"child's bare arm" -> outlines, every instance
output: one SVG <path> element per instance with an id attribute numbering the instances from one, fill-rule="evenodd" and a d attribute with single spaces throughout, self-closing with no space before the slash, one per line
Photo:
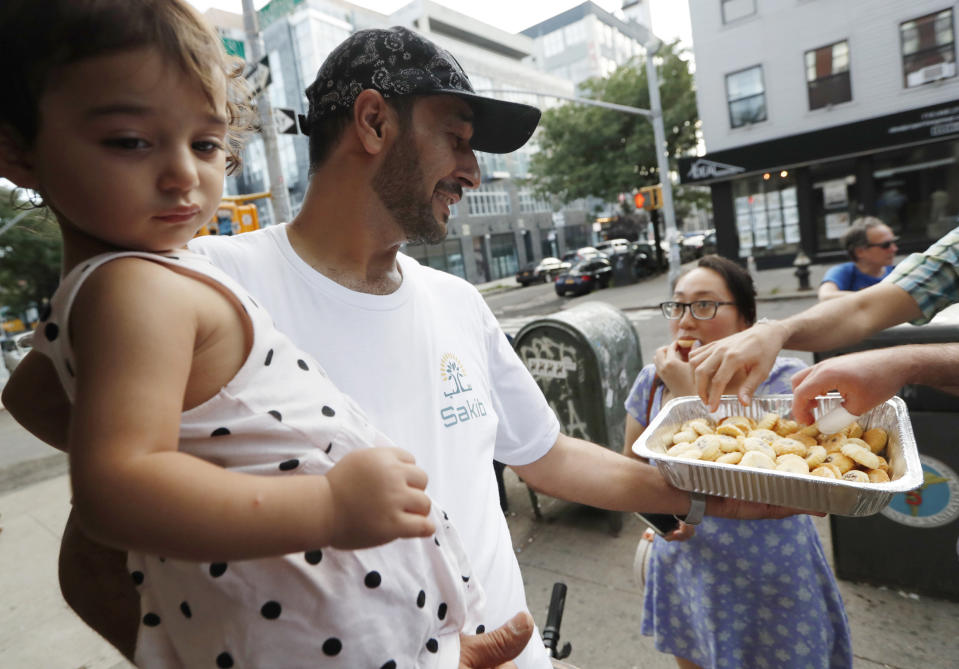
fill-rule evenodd
<path id="1" fill-rule="evenodd" d="M 17 366 L 4 388 L 2 398 L 3 405 L 21 425 L 39 439 L 54 447 L 65 451 L 67 447 L 67 431 L 70 418 L 70 405 L 57 377 L 55 369 L 48 358 L 36 351 L 31 351 Z"/>
<path id="2" fill-rule="evenodd" d="M 75 507 L 82 527 L 94 538 L 109 545 L 173 557 L 198 560 L 245 559 L 332 546 L 350 548 L 380 544 L 400 536 L 428 536 L 434 529 L 426 515 L 430 503 L 424 492 L 425 474 L 405 459 L 400 449 L 368 449 L 343 460 L 326 476 L 257 476 L 233 472 L 177 451 L 180 416 L 188 386 L 201 384 L 220 373 L 207 355 L 204 369 L 194 369 L 194 350 L 216 340 L 216 331 L 209 323 L 227 302 L 213 290 L 150 263 L 115 261 L 101 268 L 83 287 L 74 305 L 73 343 L 76 354 L 77 395 L 69 441 Z M 215 385 L 217 389 L 231 377 L 235 369 Z"/>

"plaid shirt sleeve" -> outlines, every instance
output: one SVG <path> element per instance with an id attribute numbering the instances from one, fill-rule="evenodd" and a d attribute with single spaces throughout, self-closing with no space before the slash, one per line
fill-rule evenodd
<path id="1" fill-rule="evenodd" d="M 911 323 L 915 325 L 927 324 L 939 311 L 959 301 L 959 226 L 945 235 L 924 252 L 911 254 L 892 271 L 884 280 L 895 284 L 907 291 L 916 301 L 923 315 Z"/>

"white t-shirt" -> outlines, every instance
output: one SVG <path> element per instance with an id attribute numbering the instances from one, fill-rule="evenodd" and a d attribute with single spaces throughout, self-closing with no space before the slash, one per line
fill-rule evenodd
<path id="1" fill-rule="evenodd" d="M 373 295 L 350 290 L 315 271 L 298 256 L 288 242 L 285 224 L 231 237 L 201 237 L 190 242 L 191 249 L 204 254 L 247 289 L 272 315 L 278 328 L 323 365 L 334 383 L 364 409 L 373 423 L 403 449 L 410 451 L 429 476 L 428 493 L 446 510 L 462 538 L 486 596 L 491 630 L 526 607 L 522 579 L 499 502 L 492 459 L 512 465 L 529 464 L 545 455 L 558 437 L 559 423 L 532 377 L 513 350 L 476 288 L 457 277 L 425 267 L 401 253 L 398 258 L 403 275 L 402 286 L 391 295 Z M 518 662 L 520 669 L 550 667 L 549 660 L 536 634 Z"/>

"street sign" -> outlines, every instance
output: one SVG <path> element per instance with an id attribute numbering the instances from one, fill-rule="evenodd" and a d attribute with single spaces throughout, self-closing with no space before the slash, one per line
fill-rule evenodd
<path id="1" fill-rule="evenodd" d="M 291 109 L 274 107 L 272 110 L 274 123 L 277 133 L 282 134 L 297 134 L 296 119 L 296 115 L 295 111 Z"/>
<path id="2" fill-rule="evenodd" d="M 254 97 L 258 97 L 272 82 L 268 56 L 265 56 L 255 63 L 247 63 L 244 73 L 244 77 L 252 88 Z"/>

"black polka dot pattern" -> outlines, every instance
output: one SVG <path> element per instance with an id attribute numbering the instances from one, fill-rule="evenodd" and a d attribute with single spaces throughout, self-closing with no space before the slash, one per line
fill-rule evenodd
<path id="1" fill-rule="evenodd" d="M 332 637 L 324 641 L 322 648 L 323 653 L 328 656 L 336 656 L 342 651 L 342 643 L 339 639 Z"/>
<path id="2" fill-rule="evenodd" d="M 438 653 L 438 641 L 434 638 L 430 638 L 426 644 L 426 648 L 429 652 L 434 653 Z"/>
<path id="3" fill-rule="evenodd" d="M 159 625 L 161 621 L 160 617 L 156 614 L 151 612 L 144 615 L 142 620 L 143 624 L 149 627 L 155 627 Z"/>
<path id="4" fill-rule="evenodd" d="M 44 328 L 44 335 L 48 341 L 52 342 L 56 339 L 59 333 L 59 327 L 54 323 L 47 323 Z"/>
<path id="5" fill-rule="evenodd" d="M 322 550 L 314 550 L 305 552 L 304 557 L 307 562 L 312 565 L 316 565 L 320 563 L 322 559 Z"/>
<path id="6" fill-rule="evenodd" d="M 279 602 L 273 601 L 272 600 L 265 603 L 261 608 L 260 613 L 265 619 L 272 620 L 279 618 L 282 608 Z"/>
<path id="7" fill-rule="evenodd" d="M 309 371 L 309 367 L 306 361 L 305 361 L 301 359 L 297 359 L 297 364 L 299 368 L 305 371 Z"/>
<path id="8" fill-rule="evenodd" d="M 278 421 L 282 422 L 282 415 L 280 411 L 276 410 L 270 410 L 268 413 L 272 416 Z"/>
<path id="9" fill-rule="evenodd" d="M 227 652 L 222 652 L 217 656 L 216 661 L 216 666 L 221 669 L 229 669 L 234 666 L 234 662 L 232 656 Z"/>
<path id="10" fill-rule="evenodd" d="M 331 407 L 324 405 L 321 411 L 323 415 L 329 417 L 333 417 L 335 414 L 335 410 Z"/>
<path id="11" fill-rule="evenodd" d="M 483 634 L 485 631 L 485 625 L 481 624 L 477 626 L 476 630 L 476 634 Z"/>
<path id="12" fill-rule="evenodd" d="M 333 445 L 331 441 L 328 446 L 325 450 L 325 454 L 329 454 L 331 450 Z"/>
<path id="13" fill-rule="evenodd" d="M 466 575 L 460 577 L 462 578 L 462 579 L 464 583 L 465 583 L 469 582 L 470 578 L 470 576 L 464 576 Z"/>
<path id="14" fill-rule="evenodd" d="M 300 462 L 298 459 L 291 459 L 280 463 L 278 467 L 280 471 L 289 471 L 295 469 L 299 466 Z"/>
<path id="15" fill-rule="evenodd" d="M 212 563 L 209 568 L 209 572 L 212 577 L 217 578 L 221 576 L 226 572 L 227 568 L 227 563 L 223 562 L 219 562 L 217 563 Z"/>
<path id="16" fill-rule="evenodd" d="M 379 572 L 374 570 L 367 573 L 364 579 L 364 583 L 366 587 L 372 589 L 381 586 L 382 578 Z"/>
<path id="17" fill-rule="evenodd" d="M 421 590 L 418 594 L 416 604 L 419 609 L 425 607 L 426 595 L 425 591 Z"/>
<path id="18" fill-rule="evenodd" d="M 269 366 L 271 364 L 274 353 L 273 349 L 270 349 L 267 354 L 264 364 L 265 366 Z"/>
<path id="19" fill-rule="evenodd" d="M 224 436 L 232 434 L 229 429 L 225 427 L 220 427 L 211 432 L 211 437 L 217 437 Z"/>
<path id="20" fill-rule="evenodd" d="M 131 577 L 135 585 L 141 585 L 144 580 L 144 576 L 143 572 L 139 571 L 135 571 L 131 573 Z"/>
<path id="21" fill-rule="evenodd" d="M 389 660 L 389 661 L 382 665 L 383 666 L 379 669 L 396 669 L 397 665 L 395 661 L 393 660 Z"/>
<path id="22" fill-rule="evenodd" d="M 183 601 L 180 605 L 180 610 L 184 617 L 188 619 L 192 617 L 192 611 L 187 601 Z"/>
<path id="23" fill-rule="evenodd" d="M 437 613 L 439 620 L 444 620 L 447 614 L 448 609 L 447 604 L 444 602 L 439 605 Z"/>

